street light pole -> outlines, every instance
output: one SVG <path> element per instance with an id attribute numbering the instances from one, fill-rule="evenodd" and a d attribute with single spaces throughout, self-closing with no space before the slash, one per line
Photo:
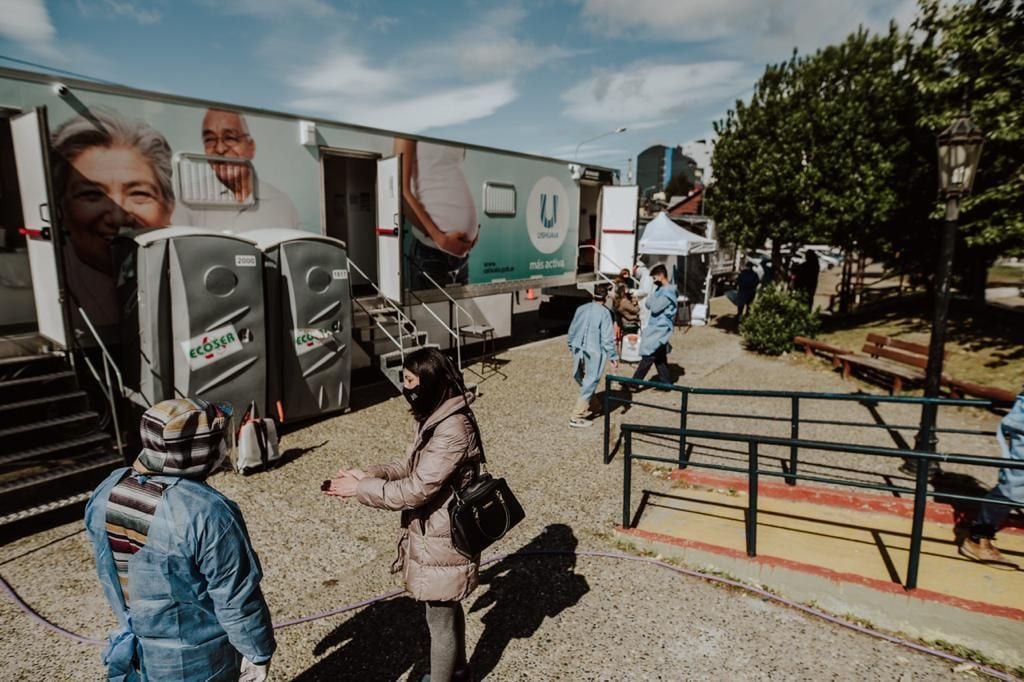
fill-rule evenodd
<path id="1" fill-rule="evenodd" d="M 595 136 L 582 141 L 576 145 L 574 155 L 574 161 L 578 160 L 578 155 L 580 147 L 585 144 L 610 135 L 626 132 L 627 128 L 625 127 L 620 127 L 613 130 L 607 131 Z"/>
<path id="2" fill-rule="evenodd" d="M 980 156 L 983 139 L 982 133 L 971 121 L 966 110 L 938 137 L 940 194 L 947 200 L 935 281 L 932 325 L 926 369 L 924 393 L 926 398 L 938 398 L 941 383 L 955 243 L 961 198 L 970 192 Z M 922 406 L 921 421 L 915 441 L 915 450 L 936 453 L 938 439 L 935 434 L 937 411 L 937 404 L 927 403 Z M 918 461 L 907 461 L 902 469 L 908 472 L 916 472 Z"/>

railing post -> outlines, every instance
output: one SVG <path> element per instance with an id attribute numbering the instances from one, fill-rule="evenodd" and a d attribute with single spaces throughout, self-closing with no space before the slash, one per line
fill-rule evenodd
<path id="1" fill-rule="evenodd" d="M 603 400 L 603 420 L 604 424 L 603 445 L 603 462 L 607 465 L 610 461 L 610 428 L 611 424 L 610 415 L 610 396 L 612 384 L 610 376 L 606 376 L 605 381 L 605 390 Z"/>
<path id="2" fill-rule="evenodd" d="M 795 442 L 799 437 L 799 396 L 791 396 L 791 432 L 790 436 Z M 790 447 L 789 476 L 785 477 L 785 482 L 790 485 L 796 485 L 796 479 L 798 464 L 798 447 L 794 442 Z"/>
<path id="3" fill-rule="evenodd" d="M 625 441 L 623 461 L 624 462 L 623 487 L 623 502 L 622 527 L 627 530 L 630 526 L 630 519 L 629 515 L 630 509 L 631 473 L 632 443 L 632 432 L 628 431 L 625 434 Z"/>
<path id="4" fill-rule="evenodd" d="M 686 436 L 689 388 L 683 386 L 681 394 L 680 417 L 680 428 L 681 432 L 680 436 L 678 458 L 678 465 L 679 469 L 685 469 L 688 463 L 689 457 L 687 445 L 687 434 Z"/>
<path id="5" fill-rule="evenodd" d="M 918 459 L 916 464 L 914 505 L 908 566 L 905 587 L 909 590 L 915 589 L 917 585 L 917 578 L 919 566 L 925 512 L 927 501 L 927 488 L 930 465 L 930 461 Z"/>
<path id="6" fill-rule="evenodd" d="M 757 441 L 751 440 L 748 446 L 748 505 L 746 523 L 746 554 L 751 557 L 756 556 L 757 525 L 758 485 L 758 452 Z"/>

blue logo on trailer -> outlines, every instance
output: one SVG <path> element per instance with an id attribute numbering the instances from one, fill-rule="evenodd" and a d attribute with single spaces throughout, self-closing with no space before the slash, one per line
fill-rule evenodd
<path id="1" fill-rule="evenodd" d="M 549 229 L 553 227 L 557 224 L 558 203 L 558 194 L 551 195 L 552 213 L 551 218 L 547 217 L 547 206 L 548 194 L 542 193 L 540 196 L 540 220 L 544 227 Z"/>

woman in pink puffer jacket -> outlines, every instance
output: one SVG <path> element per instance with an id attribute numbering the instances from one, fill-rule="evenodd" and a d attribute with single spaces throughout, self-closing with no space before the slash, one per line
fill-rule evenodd
<path id="1" fill-rule="evenodd" d="M 404 459 L 390 464 L 375 465 L 364 469 L 343 469 L 324 488 L 329 496 L 354 497 L 367 506 L 402 512 L 397 556 L 390 570 L 403 573 L 405 588 L 414 599 L 425 602 L 430 641 L 430 682 L 469 679 L 465 646 L 465 621 L 461 603 L 478 585 L 479 556 L 467 558 L 454 549 L 451 539 L 448 505 L 456 488 L 461 488 L 471 480 L 483 454 L 470 404 L 473 399 L 449 359 L 435 348 L 423 348 L 407 355 L 403 367 L 403 392 L 416 422 L 415 437 Z"/>

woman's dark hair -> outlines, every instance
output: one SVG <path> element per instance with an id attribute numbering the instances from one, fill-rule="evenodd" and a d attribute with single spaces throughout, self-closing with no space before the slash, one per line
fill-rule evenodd
<path id="1" fill-rule="evenodd" d="M 667 279 L 668 277 L 667 269 L 664 264 L 656 264 L 650 271 L 651 277 L 655 276 L 660 275 Z"/>
<path id="2" fill-rule="evenodd" d="M 420 407 L 411 410 L 416 420 L 423 423 L 443 402 L 453 397 L 465 395 L 465 388 L 461 375 L 448 357 L 435 348 L 420 348 L 406 356 L 402 367 L 419 378 L 419 391 L 422 398 L 418 403 Z"/>

